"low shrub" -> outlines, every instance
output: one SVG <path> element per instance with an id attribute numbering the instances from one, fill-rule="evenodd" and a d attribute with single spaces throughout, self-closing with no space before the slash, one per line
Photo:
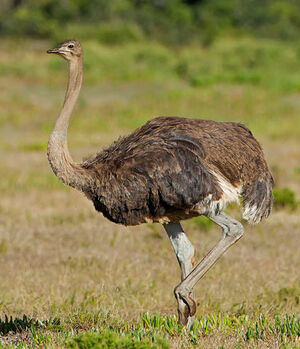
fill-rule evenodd
<path id="1" fill-rule="evenodd" d="M 148 339 L 141 339 L 138 337 L 134 337 L 127 334 L 123 334 L 119 336 L 111 330 L 106 329 L 106 330 L 99 332 L 88 332 L 81 334 L 67 341 L 66 346 L 73 349 L 74 348 L 87 349 L 91 348 L 98 349 L 148 349 L 154 349 L 158 348 L 165 349 L 169 348 L 169 344 L 166 340 L 159 338 L 153 338 L 155 344 Z"/>
<path id="2" fill-rule="evenodd" d="M 273 190 L 274 200 L 274 207 L 280 208 L 287 207 L 293 209 L 295 209 L 298 205 L 295 194 L 291 189 L 287 188 L 277 188 Z"/>

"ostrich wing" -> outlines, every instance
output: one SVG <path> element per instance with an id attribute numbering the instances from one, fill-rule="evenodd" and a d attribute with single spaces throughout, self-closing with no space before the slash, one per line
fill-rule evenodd
<path id="1" fill-rule="evenodd" d="M 164 217 L 174 216 L 181 219 L 188 218 L 190 210 L 197 204 L 208 198 L 213 201 L 219 200 L 223 193 L 216 174 L 220 175 L 227 182 L 234 187 L 240 187 L 246 183 L 253 183 L 264 170 L 265 163 L 260 146 L 246 127 L 236 123 L 223 123 L 211 121 L 173 117 L 159 117 L 150 121 L 126 137 L 116 142 L 81 165 L 92 172 L 95 179 L 94 184 L 86 194 L 93 201 L 96 208 L 112 221 L 128 225 L 135 225 L 149 220 L 160 221 Z"/>
<path id="2" fill-rule="evenodd" d="M 92 170 L 95 175 L 95 185 L 87 195 L 92 199 L 97 210 L 101 211 L 106 217 L 115 222 L 129 225 L 133 225 L 150 220 L 158 220 L 172 211 L 186 211 L 209 195 L 217 200 L 222 194 L 215 178 L 204 165 L 205 154 L 200 140 L 189 134 L 188 130 L 180 127 L 174 127 L 174 121 L 178 122 L 177 118 L 156 118 L 128 136 L 120 140 L 105 150 L 83 163 L 83 167 Z M 165 123 L 166 119 L 170 122 Z"/>

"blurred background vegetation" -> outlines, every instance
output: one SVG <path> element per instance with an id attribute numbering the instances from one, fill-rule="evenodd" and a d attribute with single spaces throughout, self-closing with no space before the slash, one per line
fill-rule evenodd
<path id="1" fill-rule="evenodd" d="M 169 44 L 175 45 L 196 42 L 208 45 L 218 37 L 226 35 L 240 35 L 245 34 L 269 38 L 278 38 L 284 40 L 293 40 L 298 38 L 300 33 L 300 2 L 296 0 L 157 0 L 57 0 L 1 0 L 0 5 L 0 34 L 5 35 L 25 35 L 37 37 L 60 38 L 62 33 L 72 33 L 80 39 L 93 38 L 105 43 L 118 44 L 127 41 L 137 41 L 150 38 Z"/>

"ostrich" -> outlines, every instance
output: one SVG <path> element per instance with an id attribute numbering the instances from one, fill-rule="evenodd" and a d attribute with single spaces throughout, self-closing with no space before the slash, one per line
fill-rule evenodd
<path id="1" fill-rule="evenodd" d="M 185 326 L 191 326 L 196 310 L 196 304 L 193 298 L 193 289 L 196 284 L 230 246 L 243 236 L 243 227 L 241 223 L 223 212 L 226 204 L 243 199 L 243 218 L 251 223 L 258 223 L 271 212 L 273 179 L 266 163 L 262 149 L 248 128 L 241 124 L 233 122 L 220 122 L 178 117 L 156 117 L 127 136 L 117 141 L 104 150 L 80 164 L 74 162 L 68 150 L 67 135 L 69 120 L 80 91 L 83 73 L 81 44 L 75 40 L 67 40 L 46 52 L 59 55 L 68 61 L 69 77 L 63 106 L 49 139 L 47 155 L 54 174 L 65 184 L 83 192 L 93 203 L 96 210 L 100 212 L 112 222 L 127 225 L 137 225 L 142 223 L 157 222 L 161 223 L 166 231 L 173 247 L 181 270 L 181 282 L 174 289 L 178 310 L 178 321 Z M 205 216 L 222 228 L 222 237 L 213 249 L 194 268 L 195 250 L 182 228 L 180 221 L 200 215 Z"/>

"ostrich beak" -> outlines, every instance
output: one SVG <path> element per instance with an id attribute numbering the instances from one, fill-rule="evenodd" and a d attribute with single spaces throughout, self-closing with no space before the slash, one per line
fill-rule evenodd
<path id="1" fill-rule="evenodd" d="M 46 51 L 48 54 L 53 53 L 59 53 L 59 52 L 58 48 L 52 48 L 54 49 L 49 49 Z"/>

